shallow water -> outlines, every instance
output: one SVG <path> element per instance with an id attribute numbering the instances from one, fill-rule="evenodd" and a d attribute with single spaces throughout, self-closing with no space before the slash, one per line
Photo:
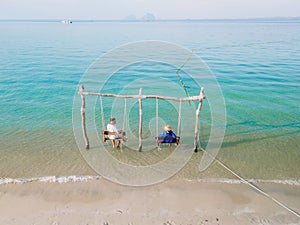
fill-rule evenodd
<path id="1" fill-rule="evenodd" d="M 300 178 L 300 119 L 299 101 L 300 67 L 298 62 L 300 58 L 299 23 L 257 22 L 219 22 L 173 22 L 137 23 L 114 22 L 92 23 L 75 23 L 69 26 L 57 23 L 0 23 L 0 88 L 1 92 L 0 109 L 1 154 L 0 163 L 0 177 L 8 178 L 85 175 L 97 175 L 86 163 L 80 154 L 76 144 L 72 128 L 72 110 L 73 98 L 77 91 L 79 80 L 91 64 L 101 55 L 118 46 L 128 42 L 144 40 L 159 40 L 172 42 L 193 50 L 195 54 L 201 57 L 215 76 L 222 90 L 226 104 L 227 120 L 225 139 L 217 157 L 229 167 L 243 177 L 251 179 L 293 181 L 297 182 Z M 123 85 L 131 82 L 130 90 L 137 91 L 140 84 L 144 85 L 145 92 L 166 95 L 178 94 L 157 85 L 153 82 L 147 91 L 152 75 L 166 78 L 179 85 L 173 66 L 151 62 L 142 62 L 119 70 L 106 84 L 105 90 L 114 93 L 124 91 Z M 233 176 L 216 163 L 200 174 L 198 167 L 202 152 L 192 156 L 185 168 L 175 177 L 188 179 L 233 178 Z M 171 154 L 172 150 L 166 146 L 160 153 L 156 150 L 140 153 L 130 150 L 122 149 L 124 153 L 108 148 L 109 152 L 116 158 L 123 162 L 138 165 L 155 163 Z M 201 114 L 201 126 L 200 135 L 201 145 L 205 148 L 209 138 L 211 121 L 209 104 L 205 101 Z M 145 115 L 145 137 L 154 130 L 152 117 L 155 113 L 154 102 L 147 102 L 144 106 L 150 116 Z M 137 131 L 137 103 L 128 113 L 131 129 Z M 169 102 L 160 102 L 160 116 L 166 120 L 170 106 Z M 192 81 L 186 80 L 191 95 L 197 95 L 199 90 Z M 110 116 L 111 100 L 104 100 L 106 122 Z M 97 126 L 101 129 L 99 106 L 96 107 Z M 177 128 L 177 114 L 173 113 L 174 120 L 168 121 Z M 113 113 L 122 118 L 123 111 Z M 133 83 L 138 77 L 141 82 Z M 171 105 L 175 111 L 178 105 Z M 184 95 L 182 88 L 179 94 Z M 148 123 L 152 124 L 148 129 Z"/>

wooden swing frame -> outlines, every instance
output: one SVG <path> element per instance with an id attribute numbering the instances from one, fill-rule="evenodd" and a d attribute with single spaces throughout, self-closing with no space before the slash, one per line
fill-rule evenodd
<path id="1" fill-rule="evenodd" d="M 80 85 L 78 94 L 81 96 L 82 103 L 81 107 L 82 127 L 83 136 L 87 150 L 90 146 L 89 141 L 86 130 L 85 117 L 85 106 L 86 108 L 85 100 L 85 96 L 91 95 L 92 96 L 110 97 L 127 99 L 128 98 L 135 98 L 139 100 L 139 143 L 138 150 L 142 152 L 142 129 L 143 113 L 142 100 L 149 98 L 156 99 L 156 102 L 158 102 L 158 99 L 165 100 L 169 100 L 173 101 L 180 102 L 180 108 L 181 106 L 181 102 L 190 101 L 199 101 L 198 106 L 196 112 L 195 122 L 194 139 L 194 151 L 197 152 L 198 150 L 199 123 L 199 117 L 203 102 L 204 99 L 206 98 L 204 94 L 204 88 L 201 88 L 199 95 L 181 98 L 171 97 L 166 96 L 148 95 L 143 95 L 141 87 L 138 95 L 128 95 L 108 94 L 104 93 L 86 92 L 84 90 L 84 85 Z M 180 124 L 180 120 L 178 126 L 178 128 Z M 178 141 L 179 144 L 179 138 Z"/>

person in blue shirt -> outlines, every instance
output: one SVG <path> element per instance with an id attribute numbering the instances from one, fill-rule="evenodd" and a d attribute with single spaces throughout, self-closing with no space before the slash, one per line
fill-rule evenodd
<path id="1" fill-rule="evenodd" d="M 158 138 L 157 142 L 160 143 L 176 143 L 176 138 L 177 138 L 176 134 L 172 131 L 172 127 L 169 125 L 165 125 L 163 133 L 158 136 Z"/>

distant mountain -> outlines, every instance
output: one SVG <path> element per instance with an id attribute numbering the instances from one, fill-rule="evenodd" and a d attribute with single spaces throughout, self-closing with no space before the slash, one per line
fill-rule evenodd
<path id="1" fill-rule="evenodd" d="M 129 15 L 124 18 L 125 21 L 155 21 L 156 19 L 156 18 L 153 14 L 149 13 L 146 13 L 146 14 L 141 17 L 142 18 L 138 18 L 133 14 Z"/>
<path id="2" fill-rule="evenodd" d="M 141 20 L 148 21 L 152 21 L 156 20 L 155 16 L 154 15 L 150 13 L 146 13 L 142 18 L 141 16 Z"/>
<path id="3" fill-rule="evenodd" d="M 133 14 L 127 16 L 123 19 L 127 21 L 137 20 L 137 17 Z"/>

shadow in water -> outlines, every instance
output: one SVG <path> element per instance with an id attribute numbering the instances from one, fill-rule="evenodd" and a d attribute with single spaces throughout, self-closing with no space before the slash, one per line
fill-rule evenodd
<path id="1" fill-rule="evenodd" d="M 263 140 L 276 138 L 278 137 L 282 137 L 295 134 L 300 133 L 300 123 L 292 123 L 279 125 L 267 124 L 262 124 L 258 123 L 255 121 L 244 121 L 244 122 L 228 124 L 227 127 L 227 132 L 229 128 L 230 129 L 234 129 L 234 127 L 245 126 L 247 126 L 249 129 L 242 131 L 238 128 L 235 128 L 239 131 L 231 133 L 225 135 L 225 139 L 230 136 L 235 136 L 244 134 L 253 134 L 257 132 L 264 131 L 270 131 L 268 132 L 279 130 L 278 134 L 268 135 L 260 137 L 252 137 L 244 138 L 244 136 L 241 140 L 235 141 L 233 141 L 223 142 L 222 147 L 230 147 L 238 145 L 244 143 L 248 143 L 250 142 Z"/>

